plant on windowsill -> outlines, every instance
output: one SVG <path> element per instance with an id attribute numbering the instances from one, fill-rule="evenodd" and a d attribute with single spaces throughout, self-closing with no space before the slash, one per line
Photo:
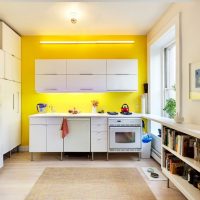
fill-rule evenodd
<path id="1" fill-rule="evenodd" d="M 174 118 L 176 113 L 176 103 L 175 99 L 171 98 L 170 98 L 166 100 L 166 104 L 163 110 L 169 115 L 169 118 Z"/>

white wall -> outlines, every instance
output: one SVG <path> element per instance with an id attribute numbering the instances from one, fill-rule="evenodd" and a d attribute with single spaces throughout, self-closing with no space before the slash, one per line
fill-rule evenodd
<path id="1" fill-rule="evenodd" d="M 166 24 L 174 17 L 180 12 L 181 14 L 181 24 L 182 46 L 182 60 L 181 58 L 182 66 L 182 104 L 181 109 L 182 107 L 182 112 L 186 122 L 200 124 L 200 101 L 193 101 L 189 99 L 189 63 L 194 62 L 200 62 L 200 0 L 194 0 L 189 3 L 179 3 L 173 4 L 157 23 L 151 30 L 148 35 L 147 42 L 151 41 L 157 33 L 161 31 L 163 26 Z"/>

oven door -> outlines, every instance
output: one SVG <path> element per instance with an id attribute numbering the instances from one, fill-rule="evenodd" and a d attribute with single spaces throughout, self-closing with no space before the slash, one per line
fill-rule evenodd
<path id="1" fill-rule="evenodd" d="M 136 148 L 141 148 L 141 127 L 110 127 L 109 137 L 110 149 L 114 148 L 117 149 L 117 148 L 121 149 L 125 148 L 129 149 Z"/>

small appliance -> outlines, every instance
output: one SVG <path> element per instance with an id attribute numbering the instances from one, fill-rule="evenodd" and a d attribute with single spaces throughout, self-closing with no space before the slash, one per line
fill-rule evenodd
<path id="1" fill-rule="evenodd" d="M 42 103 L 38 103 L 36 107 L 38 112 L 46 112 L 46 110 L 47 104 Z"/>
<path id="2" fill-rule="evenodd" d="M 129 108 L 128 104 L 123 104 L 121 108 L 121 113 L 129 113 Z"/>

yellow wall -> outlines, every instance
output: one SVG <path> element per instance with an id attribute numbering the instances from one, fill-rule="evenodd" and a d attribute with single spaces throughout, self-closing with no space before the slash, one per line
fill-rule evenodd
<path id="1" fill-rule="evenodd" d="M 70 108 L 76 107 L 78 109 L 82 112 L 91 112 L 91 99 L 99 100 L 100 104 L 98 109 L 103 109 L 106 111 L 120 111 L 120 108 L 123 103 L 127 103 L 129 106 L 131 111 L 136 112 L 140 112 L 140 96 L 143 92 L 143 83 L 147 82 L 146 51 L 146 36 L 23 36 L 22 39 L 22 145 L 28 145 L 29 136 L 28 125 L 29 127 L 28 119 L 28 115 L 36 113 L 36 104 L 40 102 L 50 104 L 54 106 L 57 112 L 65 112 Z M 116 58 L 134 58 L 139 60 L 139 88 L 138 92 L 130 93 L 82 93 L 50 94 L 40 94 L 35 92 L 34 85 L 34 63 L 35 59 L 45 59 L 48 58 L 66 58 L 70 59 L 89 58 L 103 59 Z M 103 44 L 65 45 L 46 45 L 38 43 L 41 40 L 134 40 L 135 44 L 122 44 L 108 45 Z"/>

